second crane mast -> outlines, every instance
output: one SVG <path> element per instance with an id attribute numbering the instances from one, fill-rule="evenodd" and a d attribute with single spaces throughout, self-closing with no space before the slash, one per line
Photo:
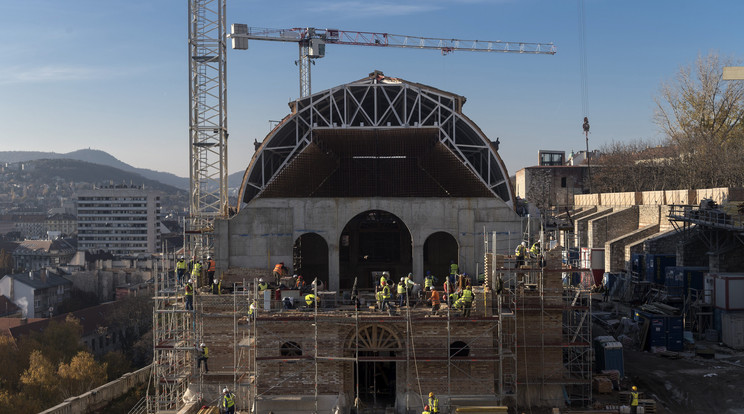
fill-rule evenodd
<path id="1" fill-rule="evenodd" d="M 300 97 L 310 96 L 311 92 L 311 79 L 310 72 L 311 60 L 324 57 L 326 44 L 405 48 L 439 50 L 444 54 L 456 51 L 517 53 L 528 54 L 556 54 L 556 47 L 551 43 L 542 43 L 470 40 L 435 38 L 391 34 L 387 33 L 348 31 L 333 29 L 301 28 L 279 29 L 249 27 L 245 24 L 232 24 L 230 36 L 233 49 L 243 50 L 248 49 L 248 40 L 258 40 L 299 43 Z"/>

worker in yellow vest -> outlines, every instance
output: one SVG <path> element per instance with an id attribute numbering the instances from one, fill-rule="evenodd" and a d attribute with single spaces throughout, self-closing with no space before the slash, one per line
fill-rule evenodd
<path id="1" fill-rule="evenodd" d="M 438 413 L 439 411 L 439 400 L 438 400 L 433 392 L 429 392 L 428 404 L 429 408 L 430 406 L 431 413 Z"/>
<path id="2" fill-rule="evenodd" d="M 187 264 L 184 260 L 184 256 L 180 256 L 176 264 L 177 276 L 177 281 L 179 285 L 183 284 L 187 268 Z"/>
<path id="3" fill-rule="evenodd" d="M 226 414 L 235 414 L 235 395 L 228 390 L 228 388 L 223 388 L 223 396 L 221 397 L 220 406 L 222 412 Z"/>
<path id="4" fill-rule="evenodd" d="M 639 394 L 637 390 L 637 389 L 636 385 L 632 386 L 630 396 L 631 394 L 631 401 L 630 403 L 631 407 L 631 411 L 632 413 L 636 413 L 639 402 Z"/>
<path id="5" fill-rule="evenodd" d="M 424 406 L 424 411 L 422 411 L 422 414 L 431 414 L 430 407 L 427 405 Z"/>

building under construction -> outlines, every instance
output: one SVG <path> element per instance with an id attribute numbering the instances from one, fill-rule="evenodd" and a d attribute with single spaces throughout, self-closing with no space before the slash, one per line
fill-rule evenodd
<path id="1" fill-rule="evenodd" d="M 224 386 L 236 393 L 239 412 L 420 412 L 430 391 L 437 395 L 443 413 L 465 406 L 501 406 L 518 407 L 584 405 L 591 401 L 590 299 L 584 290 L 563 288 L 560 250 L 547 251 L 543 263 L 533 259 L 519 269 L 510 253 L 525 237 L 522 218 L 514 212 L 514 195 L 497 146 L 462 111 L 464 97 L 374 72 L 366 78 L 290 102 L 291 111 L 261 143 L 245 172 L 237 215 L 215 222 L 214 253 L 223 294 L 208 294 L 207 279 L 199 280 L 193 310 L 184 310 L 182 289 L 166 277 L 159 280 L 155 311 L 155 393 L 147 400 L 151 412 L 175 412 L 192 402 L 215 405 Z M 379 276 L 386 272 L 395 283 L 410 272 L 420 286 L 427 270 L 439 278 L 435 286 L 440 291 L 453 263 L 475 284 L 473 308 L 468 317 L 446 305 L 434 316 L 423 295 L 411 295 L 407 304 L 387 313 L 378 312 L 375 297 Z M 257 278 L 273 281 L 270 270 L 281 261 L 308 282 L 316 280 L 314 290 L 320 302 L 305 307 L 303 295 L 296 289 L 258 289 Z M 196 347 L 202 341 L 209 347 L 209 371 L 196 368 Z M 284 286 L 293 287 L 294 277 L 284 278 Z M 258 309 L 249 315 L 249 306 L 255 299 Z M 283 298 L 292 298 L 293 306 L 284 306 Z"/>

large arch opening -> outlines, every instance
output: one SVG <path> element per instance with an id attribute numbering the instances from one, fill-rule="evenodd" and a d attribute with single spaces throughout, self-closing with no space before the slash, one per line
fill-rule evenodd
<path id="1" fill-rule="evenodd" d="M 356 277 L 358 289 L 370 289 L 374 287 L 377 279 L 383 271 L 388 271 L 393 279 L 397 279 L 411 271 L 412 265 L 412 251 L 411 234 L 403 221 L 393 214 L 380 210 L 370 210 L 359 214 L 349 221 L 342 232 L 339 243 L 339 284 L 341 289 L 351 289 Z"/>
<path id="2" fill-rule="evenodd" d="M 345 355 L 351 357 L 356 357 L 357 361 L 354 365 L 354 392 L 365 406 L 374 409 L 384 409 L 395 406 L 397 387 L 396 354 L 402 351 L 400 338 L 390 327 L 379 325 L 368 325 L 361 327 L 347 339 L 345 346 Z"/>
<path id="3" fill-rule="evenodd" d="M 323 282 L 324 286 L 328 286 L 329 278 L 328 245 L 324 238 L 316 233 L 305 233 L 295 240 L 293 248 L 293 269 L 295 274 L 302 275 L 304 279 L 307 283 L 311 283 L 316 277 Z"/>
<path id="4" fill-rule="evenodd" d="M 446 232 L 436 232 L 427 237 L 424 244 L 424 267 L 425 271 L 431 271 L 436 278 L 439 284 L 443 283 L 446 277 L 450 272 L 450 266 L 451 260 L 458 264 L 458 244 L 455 238 L 450 234 Z"/>

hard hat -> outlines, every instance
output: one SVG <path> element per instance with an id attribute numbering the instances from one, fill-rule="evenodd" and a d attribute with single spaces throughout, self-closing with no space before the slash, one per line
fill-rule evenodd
<path id="1" fill-rule="evenodd" d="M 430 273 L 432 272 L 427 270 L 426 273 L 428 275 L 432 274 Z"/>
<path id="2" fill-rule="evenodd" d="M 429 394 L 429 397 L 433 397 L 434 395 L 433 391 L 432 393 L 431 391 Z"/>
<path id="3" fill-rule="evenodd" d="M 527 246 L 527 244 L 524 240 L 521 244 L 523 245 L 521 246 Z"/>
<path id="4" fill-rule="evenodd" d="M 412 277 L 412 273 L 408 273 L 407 277 L 408 275 L 408 277 Z"/>
<path id="5" fill-rule="evenodd" d="M 215 278 L 213 283 L 215 284 L 218 284 L 218 280 L 216 279 Z"/>
<path id="6" fill-rule="evenodd" d="M 429 289 L 433 291 L 435 289 L 434 286 L 430 286 L 430 288 Z"/>
<path id="7" fill-rule="evenodd" d="M 304 278 L 300 275 L 301 276 L 297 276 L 298 279 L 302 279 Z"/>
<path id="8" fill-rule="evenodd" d="M 203 347 L 205 346 L 205 343 L 201 343 L 200 346 Z"/>
<path id="9" fill-rule="evenodd" d="M 297 278 L 298 276 L 299 275 L 295 274 L 294 273 L 293 278 Z"/>
<path id="10" fill-rule="evenodd" d="M 185 257 L 181 256 L 180 255 L 179 260 L 184 260 L 184 258 Z"/>
<path id="11" fill-rule="evenodd" d="M 636 386 L 632 386 L 632 390 L 635 391 L 637 391 L 637 387 Z"/>
<path id="12" fill-rule="evenodd" d="M 213 258 L 211 256 L 207 256 L 207 259 L 210 260 Z"/>
<path id="13" fill-rule="evenodd" d="M 427 405 L 425 405 L 424 409 L 425 411 L 429 411 L 430 407 Z"/>
<path id="14" fill-rule="evenodd" d="M 259 278 L 259 282 L 263 282 L 263 278 Z"/>
<path id="15" fill-rule="evenodd" d="M 227 393 L 229 391 L 228 388 L 224 388 L 222 391 L 223 393 Z"/>

